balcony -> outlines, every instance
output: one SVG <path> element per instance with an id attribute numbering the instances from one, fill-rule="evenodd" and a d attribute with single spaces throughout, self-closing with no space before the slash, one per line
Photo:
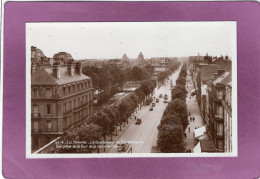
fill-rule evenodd
<path id="1" fill-rule="evenodd" d="M 31 133 L 34 134 L 39 134 L 43 132 L 42 129 L 33 129 L 32 127 Z"/>
<path id="2" fill-rule="evenodd" d="M 63 116 L 64 116 L 68 115 L 72 113 L 72 110 L 68 110 L 70 111 L 63 112 Z"/>
<path id="3" fill-rule="evenodd" d="M 51 132 L 52 130 L 52 128 L 50 128 L 46 127 L 45 130 L 45 132 Z"/>
<path id="4" fill-rule="evenodd" d="M 216 114 L 214 117 L 215 120 L 221 122 L 225 121 L 224 120 L 224 116 L 222 115 Z"/>
<path id="5" fill-rule="evenodd" d="M 41 118 L 41 114 L 39 113 L 31 113 L 31 118 Z"/>

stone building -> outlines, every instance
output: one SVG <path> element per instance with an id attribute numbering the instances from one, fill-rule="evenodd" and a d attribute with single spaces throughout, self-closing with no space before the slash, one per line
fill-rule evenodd
<path id="1" fill-rule="evenodd" d="M 224 107 L 224 133 L 225 137 L 224 148 L 225 152 L 232 152 L 232 84 L 231 82 L 226 85 L 225 98 L 226 99 L 222 101 L 222 103 Z"/>
<path id="2" fill-rule="evenodd" d="M 53 56 L 53 60 L 54 62 L 58 62 L 61 64 L 59 65 L 64 65 L 70 62 L 74 62 L 74 60 L 71 55 L 72 54 L 70 54 L 66 52 L 60 52 L 56 54 Z"/>
<path id="3" fill-rule="evenodd" d="M 207 98 L 206 101 L 205 120 L 208 125 L 208 130 L 211 137 L 214 143 L 216 151 L 219 152 L 224 152 L 224 111 L 223 100 L 225 100 L 226 86 L 230 81 L 231 80 L 231 76 L 230 72 L 226 71 L 217 77 L 211 82 L 210 81 L 207 87 L 207 95 L 206 93 Z"/>
<path id="4" fill-rule="evenodd" d="M 65 66 L 60 66 L 59 63 L 54 63 L 52 67 L 48 68 L 43 68 L 37 71 L 32 71 L 31 78 L 31 127 L 32 151 L 34 151 L 45 145 L 56 138 L 75 125 L 88 118 L 92 112 L 93 108 L 93 94 L 94 90 L 92 84 L 92 79 L 82 73 L 81 62 L 76 63 L 70 63 Z"/>

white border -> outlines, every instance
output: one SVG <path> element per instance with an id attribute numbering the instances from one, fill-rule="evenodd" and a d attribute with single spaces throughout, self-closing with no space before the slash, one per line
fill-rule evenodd
<path id="1" fill-rule="evenodd" d="M 128 154 L 116 153 L 110 154 L 106 153 L 94 154 L 90 153 L 82 154 L 31 154 L 31 64 L 30 66 L 31 58 L 31 51 L 30 37 L 26 33 L 26 158 L 134 158 L 157 157 L 159 158 L 164 157 L 238 157 L 237 121 L 237 22 L 235 21 L 172 21 L 175 22 L 185 23 L 204 22 L 215 22 L 213 23 L 221 22 L 225 22 L 234 23 L 235 27 L 235 31 L 231 37 L 235 39 L 232 42 L 234 48 L 232 51 L 232 153 L 172 153 L 134 153 Z M 96 22 L 76 22 L 79 23 L 98 23 Z M 57 22 L 60 23 L 77 23 L 75 22 Z M 26 22 L 26 31 L 27 33 L 28 24 L 31 24 Z M 101 22 L 104 23 L 111 23 L 109 22 Z M 40 22 L 43 23 L 49 23 L 47 22 Z M 55 22 L 48 22 L 51 23 L 57 23 Z M 148 23 L 146 22 L 140 22 L 143 23 Z M 154 23 L 159 23 L 157 22 L 151 22 Z M 169 22 L 168 20 L 164 22 Z M 117 23 L 122 23 L 121 21 Z"/>

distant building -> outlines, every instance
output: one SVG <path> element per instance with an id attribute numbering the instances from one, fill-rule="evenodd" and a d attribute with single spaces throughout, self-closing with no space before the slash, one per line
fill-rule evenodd
<path id="1" fill-rule="evenodd" d="M 53 60 L 54 62 L 58 62 L 61 64 L 59 65 L 64 65 L 69 63 L 70 62 L 74 62 L 74 60 L 71 55 L 72 54 L 70 54 L 66 52 L 60 52 L 58 53 L 53 56 Z"/>
<path id="2" fill-rule="evenodd" d="M 52 58 L 47 58 L 42 51 L 43 50 L 38 49 L 37 47 L 31 46 L 31 72 L 34 72 L 39 70 L 43 68 L 50 67 L 52 64 Z"/>
<path id="3" fill-rule="evenodd" d="M 82 70 L 81 63 L 68 63 L 67 66 L 60 66 L 57 61 L 51 68 L 43 68 L 37 71 L 32 71 L 31 78 L 31 127 L 32 151 L 34 151 L 45 145 L 64 133 L 65 131 L 84 120 L 92 113 L 92 108 L 93 93 L 94 91 L 91 78 L 82 74 Z"/>
<path id="4" fill-rule="evenodd" d="M 164 57 L 152 57 L 151 60 L 151 64 L 154 68 L 155 73 L 158 74 L 161 72 L 164 72 L 169 70 L 168 66 L 169 68 L 168 62 L 170 61 L 166 59 L 168 58 Z"/>
<path id="5" fill-rule="evenodd" d="M 219 58 L 213 60 L 215 61 L 212 61 L 212 63 L 218 65 L 219 70 L 220 69 L 223 69 L 229 71 L 231 71 L 232 66 L 232 62 L 231 61 L 228 57 L 227 55 L 225 58 L 225 60 L 222 56 Z"/>

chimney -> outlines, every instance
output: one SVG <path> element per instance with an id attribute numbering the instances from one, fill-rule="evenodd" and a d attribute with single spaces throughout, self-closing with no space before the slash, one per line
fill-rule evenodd
<path id="1" fill-rule="evenodd" d="M 53 65 L 53 76 L 59 79 L 60 79 L 60 67 L 58 62 L 55 62 Z"/>
<path id="2" fill-rule="evenodd" d="M 74 67 L 73 63 L 69 62 L 67 67 L 68 73 L 68 75 L 72 76 L 73 78 L 74 74 Z"/>
<path id="3" fill-rule="evenodd" d="M 75 70 L 77 74 L 82 75 L 82 69 L 81 62 L 76 62 L 75 66 Z"/>
<path id="4" fill-rule="evenodd" d="M 35 73 L 37 70 L 36 64 L 32 63 L 31 66 L 31 74 Z"/>

